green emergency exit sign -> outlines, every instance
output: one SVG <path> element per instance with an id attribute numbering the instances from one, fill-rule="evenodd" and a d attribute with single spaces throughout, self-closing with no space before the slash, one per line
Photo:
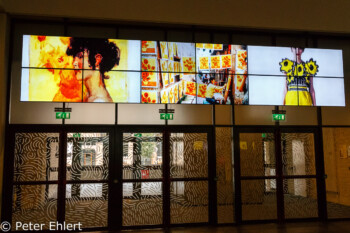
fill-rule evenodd
<path id="1" fill-rule="evenodd" d="M 56 119 L 70 119 L 70 112 L 56 112 Z"/>
<path id="2" fill-rule="evenodd" d="M 173 120 L 173 114 L 171 113 L 161 113 L 160 115 L 160 119 L 163 120 Z"/>
<path id="3" fill-rule="evenodd" d="M 273 120 L 276 121 L 285 121 L 286 117 L 285 114 L 273 114 Z"/>

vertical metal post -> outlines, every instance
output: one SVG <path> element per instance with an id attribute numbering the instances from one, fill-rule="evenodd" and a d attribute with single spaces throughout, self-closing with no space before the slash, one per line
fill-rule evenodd
<path id="1" fill-rule="evenodd" d="M 209 180 L 209 188 L 210 186 L 209 193 L 209 221 L 211 225 L 217 224 L 217 182 L 216 161 L 216 105 L 212 104 L 212 128 L 211 137 L 209 133 L 208 137 L 208 141 L 212 143 L 211 144 L 210 150 L 208 150 L 209 154 L 208 158 Z"/>
<path id="2" fill-rule="evenodd" d="M 281 132 L 280 125 L 279 121 L 275 121 L 275 150 L 276 170 L 276 174 L 277 178 L 276 182 L 277 188 L 277 216 L 278 220 L 280 223 L 284 221 L 284 205 L 283 176 L 283 168 L 282 149 Z M 275 111 L 279 111 L 279 106 L 275 106 Z"/>
<path id="3" fill-rule="evenodd" d="M 66 191 L 66 168 L 67 148 L 67 134 L 68 133 L 63 130 L 61 132 L 60 130 L 59 143 L 59 172 L 58 176 L 59 180 L 58 185 L 58 190 L 57 211 L 57 218 L 58 222 L 63 223 L 65 220 L 65 211 Z"/>
<path id="4" fill-rule="evenodd" d="M 315 158 L 316 166 L 316 174 L 317 178 L 316 183 L 317 183 L 318 205 L 318 213 L 320 220 L 324 221 L 328 218 L 327 207 L 326 185 L 325 182 L 326 177 L 325 173 L 324 160 L 323 139 L 322 118 L 322 112 L 321 107 L 317 107 L 317 122 L 318 120 L 317 132 L 315 136 L 316 148 Z"/>
<path id="5" fill-rule="evenodd" d="M 168 112 L 168 105 L 166 102 L 165 107 L 165 114 L 169 113 Z M 168 124 L 168 120 L 169 119 L 165 118 L 165 123 L 166 127 Z"/>
<path id="6" fill-rule="evenodd" d="M 168 228 L 170 225 L 170 217 L 171 219 L 170 212 L 170 152 L 171 154 L 170 147 L 170 133 L 169 131 L 166 127 L 163 131 L 163 180 L 162 185 L 163 183 L 163 221 L 164 227 Z"/>
<path id="7" fill-rule="evenodd" d="M 239 132 L 237 128 L 236 128 L 233 133 L 234 147 L 234 171 L 235 181 L 234 185 L 235 189 L 235 219 L 237 224 L 240 224 L 242 221 L 242 209 L 241 190 L 241 176 L 240 159 L 240 155 L 239 136 Z"/>

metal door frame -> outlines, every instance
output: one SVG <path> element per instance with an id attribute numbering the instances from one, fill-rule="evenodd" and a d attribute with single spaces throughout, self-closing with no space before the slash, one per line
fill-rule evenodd
<path id="1" fill-rule="evenodd" d="M 326 219 L 326 208 L 324 170 L 323 149 L 320 140 L 322 140 L 322 135 L 319 135 L 318 127 L 312 126 L 299 127 L 291 126 L 248 126 L 236 126 L 234 130 L 234 141 L 235 139 L 234 148 L 235 180 L 235 186 L 236 196 L 235 201 L 236 205 L 235 210 L 237 223 L 273 222 L 277 222 L 284 223 L 282 222 L 303 221 L 322 220 Z M 277 192 L 276 191 L 277 199 L 277 220 L 256 220 L 242 221 L 242 203 L 241 198 L 242 194 L 241 189 L 241 180 L 249 179 L 254 177 L 248 177 L 242 179 L 241 173 L 240 156 L 240 141 L 239 137 L 240 133 L 273 133 L 275 142 L 276 173 L 276 176 L 269 178 L 276 178 Z M 282 166 L 282 159 L 281 136 L 282 133 L 313 133 L 314 137 L 315 162 L 316 174 L 314 175 L 286 176 L 283 175 Z M 286 178 L 293 178 L 291 177 L 304 178 L 316 178 L 317 187 L 318 217 L 314 218 L 285 219 L 284 210 L 283 181 Z M 266 178 L 266 176 L 258 176 L 253 178 L 259 179 Z"/>
<path id="2" fill-rule="evenodd" d="M 119 203 L 114 203 L 112 209 L 116 209 L 120 211 L 114 211 L 111 215 L 115 217 L 115 224 L 111 227 L 114 229 L 127 229 L 150 228 L 154 228 L 176 226 L 184 226 L 205 225 L 209 224 L 214 226 L 217 222 L 216 195 L 216 164 L 215 149 L 211 142 L 214 140 L 212 126 L 183 126 L 179 125 L 155 126 L 144 125 L 140 126 L 131 125 L 123 126 L 118 125 L 116 135 L 117 144 L 116 157 L 117 159 L 113 169 L 115 171 L 112 179 L 115 180 L 122 181 L 122 162 L 123 153 L 122 149 L 123 137 L 123 133 L 129 132 L 142 133 L 152 132 L 157 133 L 163 133 L 163 166 L 162 170 L 163 178 L 162 176 L 163 202 L 163 223 L 159 225 L 122 226 L 122 182 L 118 182 L 114 184 L 117 187 L 112 189 L 119 192 L 113 195 L 117 197 Z M 208 214 L 209 212 L 208 223 L 197 223 L 175 224 L 170 224 L 170 183 L 172 179 L 170 177 L 170 133 L 207 133 L 208 149 Z M 180 180 L 193 180 L 192 178 L 184 179 Z"/>
<path id="3" fill-rule="evenodd" d="M 4 173 L 3 186 L 8 188 L 3 189 L 2 204 L 2 220 L 12 223 L 12 213 L 13 189 L 14 185 L 29 185 L 52 184 L 57 184 L 57 221 L 62 224 L 65 220 L 66 190 L 66 183 L 93 183 L 100 182 L 97 180 L 90 180 L 68 181 L 66 179 L 67 138 L 67 133 L 78 132 L 104 132 L 109 134 L 109 165 L 113 163 L 114 140 L 114 126 L 100 125 L 101 126 L 79 125 L 10 125 L 9 133 L 6 139 L 6 157 L 4 160 Z M 58 179 L 57 181 L 39 181 L 17 182 L 13 182 L 14 172 L 14 161 L 15 139 L 16 133 L 59 133 L 59 156 Z M 108 179 L 102 182 L 108 184 L 108 211 L 111 209 L 110 193 L 111 185 L 112 182 L 110 172 L 112 167 L 108 167 L 109 175 Z M 84 231 L 108 230 L 111 220 L 108 212 L 108 226 L 104 227 L 96 227 L 84 228 Z"/>

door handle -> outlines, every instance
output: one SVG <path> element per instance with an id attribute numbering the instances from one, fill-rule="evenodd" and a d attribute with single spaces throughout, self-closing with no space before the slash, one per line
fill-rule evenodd
<path id="1" fill-rule="evenodd" d="M 117 184 L 119 182 L 118 179 L 114 179 L 113 182 L 115 184 Z"/>

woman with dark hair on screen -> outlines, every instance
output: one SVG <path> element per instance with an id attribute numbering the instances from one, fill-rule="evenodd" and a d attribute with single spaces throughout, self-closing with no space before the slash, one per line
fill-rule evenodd
<path id="1" fill-rule="evenodd" d="M 83 102 L 111 102 L 113 101 L 107 89 L 106 90 L 105 79 L 109 78 L 105 73 L 109 71 L 116 65 L 119 65 L 120 57 L 120 50 L 115 43 L 107 41 L 109 39 L 92 39 L 70 38 L 70 44 L 67 49 L 66 54 L 73 57 L 73 65 L 77 79 L 83 81 L 85 88 L 84 86 Z"/>

